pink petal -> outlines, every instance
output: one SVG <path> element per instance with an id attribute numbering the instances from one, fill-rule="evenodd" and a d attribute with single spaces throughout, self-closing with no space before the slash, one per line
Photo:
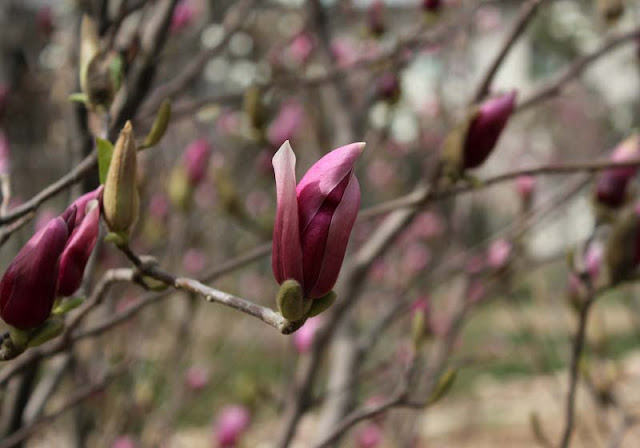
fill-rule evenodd
<path id="1" fill-rule="evenodd" d="M 352 170 L 356 160 L 361 155 L 366 143 L 359 142 L 340 147 L 328 153 L 312 166 L 301 180 L 297 187 L 297 195 L 300 206 L 300 227 L 303 231 L 313 219 L 320 208 L 325 199 Z"/>
<path id="2" fill-rule="evenodd" d="M 352 174 L 351 178 L 340 203 L 333 214 L 327 240 L 328 242 L 322 260 L 322 264 L 317 282 L 310 291 L 309 297 L 320 297 L 331 291 L 338 277 L 346 251 L 350 234 L 356 219 L 360 205 L 361 198 L 359 184 L 356 177 Z"/>
<path id="3" fill-rule="evenodd" d="M 302 258 L 302 250 L 299 236 L 298 205 L 296 196 L 295 155 L 288 141 L 286 141 L 275 154 L 272 160 L 275 175 L 277 198 L 277 209 L 274 227 L 272 257 L 272 266 L 275 278 L 279 284 L 288 279 L 294 279 L 302 283 L 303 279 Z"/>

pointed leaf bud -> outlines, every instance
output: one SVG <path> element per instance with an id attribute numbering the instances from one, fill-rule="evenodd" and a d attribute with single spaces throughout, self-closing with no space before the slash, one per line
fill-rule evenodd
<path id="1" fill-rule="evenodd" d="M 73 203 L 77 208 L 75 223 L 73 231 L 60 258 L 58 286 L 58 296 L 69 296 L 76 292 L 81 284 L 85 267 L 96 243 L 99 231 L 100 208 L 97 199 L 102 190 L 102 186 L 98 189 L 84 195 Z"/>
<path id="2" fill-rule="evenodd" d="M 411 307 L 412 323 L 411 331 L 414 347 L 417 351 L 421 347 L 426 338 L 432 334 L 432 331 L 429 320 L 430 314 L 429 296 L 415 300 Z"/>
<path id="3" fill-rule="evenodd" d="M 137 149 L 131 123 L 127 121 L 115 145 L 114 151 L 104 187 L 103 200 L 103 205 L 106 221 L 110 231 L 126 238 L 137 220 L 139 208 L 139 196 L 137 184 Z"/>
<path id="4" fill-rule="evenodd" d="M 454 383 L 457 376 L 457 370 L 449 368 L 441 375 L 430 397 L 429 396 L 428 404 L 432 404 L 435 403 L 444 397 L 451 389 Z"/>
<path id="5" fill-rule="evenodd" d="M 612 208 L 617 208 L 624 204 L 628 198 L 628 194 L 627 187 L 631 179 L 637 174 L 638 167 L 628 167 L 607 169 L 600 174 L 595 185 L 594 198 L 597 204 Z M 623 162 L 640 158 L 640 135 L 634 134 L 622 142 L 616 147 L 611 156 L 611 160 L 617 162 Z"/>
<path id="6" fill-rule="evenodd" d="M 69 224 L 75 219 L 75 208 L 63 216 L 54 219 L 45 227 L 35 234 L 19 252 L 6 270 L 0 282 L 0 316 L 8 324 L 19 329 L 29 329 L 41 325 L 50 315 L 56 296 L 56 290 L 58 275 L 59 259 L 69 238 L 70 228 Z"/>
<path id="7" fill-rule="evenodd" d="M 283 317 L 290 321 L 297 321 L 304 318 L 311 301 L 305 300 L 301 286 L 297 281 L 290 279 L 283 282 L 276 297 L 278 308 Z"/>
<path id="8" fill-rule="evenodd" d="M 151 129 L 144 140 L 142 147 L 147 148 L 156 145 L 163 137 L 168 127 L 171 116 L 171 104 L 170 100 L 165 99 L 162 103 L 158 111 Z"/>
<path id="9" fill-rule="evenodd" d="M 272 265 L 277 282 L 281 283 L 288 279 L 296 279 L 302 286 L 306 298 L 319 298 L 330 292 L 336 282 L 346 250 L 350 234 L 356 219 L 360 203 L 360 191 L 358 182 L 353 173 L 353 166 L 364 148 L 364 143 L 355 143 L 341 147 L 327 154 L 311 167 L 296 187 L 295 166 L 295 156 L 287 140 L 273 158 L 278 200 L 273 242 Z"/>

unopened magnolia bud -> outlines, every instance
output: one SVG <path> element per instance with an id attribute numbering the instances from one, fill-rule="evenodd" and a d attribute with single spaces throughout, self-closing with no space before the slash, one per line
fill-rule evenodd
<path id="1" fill-rule="evenodd" d="M 526 209 L 530 207 L 536 187 L 537 182 L 535 177 L 528 175 L 521 175 L 516 180 L 516 190 L 522 202 L 524 208 Z"/>
<path id="2" fill-rule="evenodd" d="M 616 209 L 622 206 L 627 202 L 631 195 L 629 191 L 629 183 L 635 176 L 638 170 L 637 167 L 631 166 L 626 167 L 607 169 L 600 173 L 595 183 L 593 199 L 600 219 L 605 221 L 608 217 L 606 212 L 612 209 Z M 624 162 L 634 160 L 640 158 L 640 135 L 634 134 L 622 142 L 613 150 L 609 160 L 616 162 Z"/>
<path id="3" fill-rule="evenodd" d="M 384 3 L 380 0 L 375 0 L 370 6 L 367 12 L 367 25 L 369 30 L 373 35 L 377 37 L 383 34 L 386 30 L 384 17 L 385 13 L 385 8 Z"/>
<path id="4" fill-rule="evenodd" d="M 442 1 L 440 0 L 423 0 L 422 5 L 422 9 L 427 12 L 434 13 L 438 12 L 442 5 Z"/>
<path id="5" fill-rule="evenodd" d="M 608 239 L 605 250 L 605 258 L 606 264 L 609 270 L 609 280 L 612 285 L 628 279 L 633 275 L 640 260 L 640 206 L 634 206 L 636 207 L 626 210 L 617 221 Z"/>
<path id="6" fill-rule="evenodd" d="M 87 79 L 88 70 L 89 66 L 92 61 L 100 51 L 100 45 L 98 32 L 96 23 L 86 14 L 82 17 L 80 36 L 80 46 L 79 69 L 80 71 L 79 76 L 81 89 L 85 94 L 88 92 Z"/>
<path id="7" fill-rule="evenodd" d="M 110 231 L 126 238 L 137 220 L 139 208 L 139 196 L 137 182 L 137 149 L 131 123 L 127 121 L 115 145 L 104 188 L 103 203 L 105 218 Z"/>
<path id="8" fill-rule="evenodd" d="M 278 309 L 284 318 L 291 321 L 297 321 L 305 317 L 306 313 L 308 312 L 311 301 L 304 298 L 302 287 L 298 282 L 290 278 L 282 283 L 276 298 Z"/>
<path id="9" fill-rule="evenodd" d="M 378 79 L 376 83 L 376 88 L 378 97 L 383 100 L 393 104 L 397 102 L 400 97 L 401 92 L 400 87 L 400 82 L 396 73 L 390 72 L 386 72 L 381 75 Z"/>
<path id="10" fill-rule="evenodd" d="M 312 300 L 311 307 L 308 313 L 308 317 L 313 317 L 318 315 L 325 311 L 332 306 L 335 301 L 337 297 L 336 293 L 334 291 L 330 291 L 329 293 L 322 297 Z"/>

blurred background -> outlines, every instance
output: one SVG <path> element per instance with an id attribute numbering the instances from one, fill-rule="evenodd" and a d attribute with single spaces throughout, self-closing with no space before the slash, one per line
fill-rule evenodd
<path id="1" fill-rule="evenodd" d="M 578 170 L 559 175 L 512 179 L 436 201 L 423 208 L 370 265 L 356 302 L 323 355 L 314 353 L 311 343 L 325 316 L 313 319 L 294 335 L 285 336 L 252 317 L 182 292 L 149 292 L 132 282 L 114 284 L 78 330 L 82 337 L 62 351 L 35 360 L 2 384 L 0 429 L 5 437 L 26 428 L 28 435 L 19 447 L 279 447 L 301 368 L 313 356 L 317 361 L 309 399 L 289 447 L 314 447 L 337 423 L 326 416 L 333 399 L 344 399 L 343 415 L 394 394 L 413 351 L 411 303 L 428 302 L 424 365 L 431 359 L 428 350 L 455 323 L 456 333 L 445 364 L 458 372 L 452 388 L 434 405 L 395 409 L 346 430 L 336 447 L 528 447 L 558 439 L 563 423 L 571 338 L 577 321 L 566 253 L 591 236 L 594 226 L 593 175 Z M 464 117 L 479 85 L 521 14 L 526 1 L 233 1 L 178 0 L 148 90 L 131 119 L 139 139 L 149 130 L 162 99 L 172 98 L 171 126 L 160 144 L 139 154 L 142 211 L 131 244 L 136 253 L 153 255 L 168 272 L 206 280 L 214 287 L 272 308 L 278 288 L 272 274 L 269 251 L 276 202 L 271 157 L 288 138 L 298 158 L 298 178 L 327 151 L 356 140 L 368 143 L 356 167 L 364 210 L 406 195 L 433 169 L 446 134 Z M 489 95 L 517 90 L 518 106 L 490 159 L 472 175 L 480 180 L 526 168 L 603 160 L 636 128 L 640 111 L 640 6 L 637 1 L 550 0 L 541 2 L 497 71 Z M 164 2 L 157 0 L 3 0 L 0 4 L 0 159 L 8 165 L 11 187 L 6 209 L 12 210 L 64 175 L 94 150 L 93 137 L 101 135 L 101 118 L 67 97 L 77 91 L 81 14 L 95 18 L 104 44 L 128 62 L 140 57 L 145 31 Z M 632 283 L 602 295 L 592 311 L 581 372 L 573 447 L 639 446 L 640 300 Z M 43 204 L 3 243 L 0 258 L 4 269 L 35 230 L 63 210 L 76 196 L 98 185 L 97 170 Z M 105 272 L 129 264 L 113 246 L 100 243 L 86 276 L 83 294 L 90 295 Z M 357 220 L 344 266 L 346 270 L 388 214 L 374 211 Z M 538 93 L 568 72 L 568 82 L 541 99 Z M 459 297 L 472 305 L 460 323 L 454 317 Z M 623 41 L 580 65 L 607 43 L 631 32 Z M 337 354 L 340 347 L 360 351 L 346 360 Z M 347 366 L 352 375 L 345 384 L 335 374 Z M 5 372 L 18 358 L 0 366 Z"/>

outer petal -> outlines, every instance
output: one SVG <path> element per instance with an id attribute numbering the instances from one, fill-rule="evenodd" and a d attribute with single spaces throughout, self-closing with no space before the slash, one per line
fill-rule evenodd
<path id="1" fill-rule="evenodd" d="M 277 198 L 277 206 L 273 237 L 272 266 L 276 280 L 279 284 L 288 279 L 294 279 L 303 284 L 302 254 L 298 216 L 298 205 L 296 197 L 295 155 L 288 141 L 286 141 L 275 154 L 272 160 L 275 175 Z"/>
<path id="2" fill-rule="evenodd" d="M 77 207 L 77 210 L 74 224 L 72 229 L 79 225 L 83 220 L 86 214 L 86 209 L 89 202 L 94 199 L 98 199 L 102 193 L 104 187 L 101 184 L 98 188 L 79 197 L 69 206 L 67 210 L 75 206 Z"/>
<path id="3" fill-rule="evenodd" d="M 58 295 L 65 296 L 70 296 L 80 287 L 84 273 L 85 267 L 96 243 L 99 231 L 99 206 L 97 205 L 86 214 L 83 220 L 74 230 L 60 258 L 59 274 L 58 279 Z"/>
<path id="4" fill-rule="evenodd" d="M 27 329 L 35 327 L 43 323 L 49 316 L 55 299 L 56 287 L 58 275 L 58 261 L 68 238 L 68 227 L 63 218 L 57 217 L 32 237 L 16 256 L 7 269 L 0 283 L 0 315 L 6 323 L 20 329 Z"/>
<path id="5" fill-rule="evenodd" d="M 489 156 L 496 144 L 514 109 L 517 92 L 515 90 L 510 93 L 489 100 L 482 104 L 479 109 L 475 118 L 469 127 L 465 141 L 464 150 L 464 168 L 474 168 L 480 166 Z"/>
<path id="6" fill-rule="evenodd" d="M 310 290 L 309 297 L 314 298 L 321 297 L 333 289 L 338 277 L 346 251 L 350 234 L 357 217 L 361 197 L 359 184 L 355 176 L 351 174 L 349 182 L 343 195 L 340 203 L 333 214 L 328 234 L 326 247 L 317 281 Z"/>
<path id="7" fill-rule="evenodd" d="M 365 147 L 365 143 L 359 142 L 340 147 L 328 153 L 312 166 L 301 180 L 297 187 L 297 193 L 299 208 L 300 228 L 303 232 L 313 219 L 327 197 L 352 171 L 355 162 Z"/>

